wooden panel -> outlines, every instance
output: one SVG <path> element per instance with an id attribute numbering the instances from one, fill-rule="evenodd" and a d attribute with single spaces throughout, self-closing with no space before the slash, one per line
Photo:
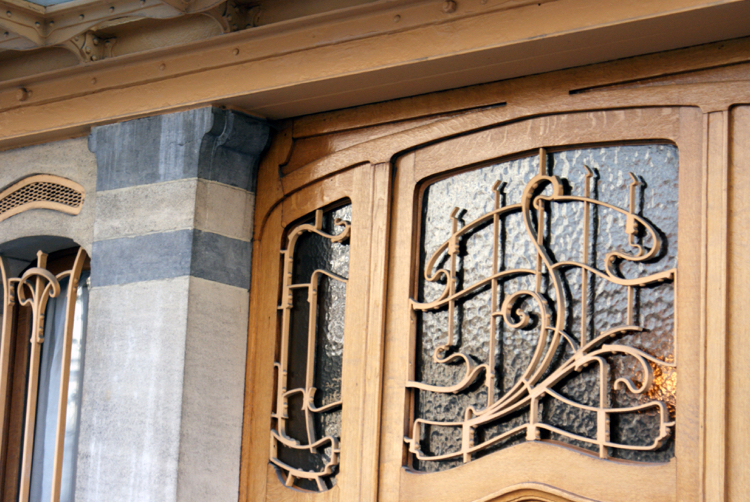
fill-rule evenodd
<path id="1" fill-rule="evenodd" d="M 678 410 L 675 429 L 679 431 L 675 451 L 677 461 L 677 500 L 699 500 L 703 491 L 701 475 L 703 463 L 701 436 L 701 412 L 703 380 L 702 362 L 703 332 L 701 324 L 705 251 L 700 239 L 705 219 L 705 207 L 702 203 L 705 184 L 705 174 L 703 168 L 703 145 L 704 125 L 703 114 L 696 108 L 681 108 L 680 113 L 679 132 L 676 139 L 679 149 L 679 211 L 678 233 L 680 240 L 678 252 L 678 266 L 679 274 L 675 293 L 678 338 L 677 355 L 678 365 Z"/>
<path id="2" fill-rule="evenodd" d="M 750 216 L 750 121 L 750 107 L 742 106 L 733 109 L 730 133 L 732 140 L 728 185 L 728 260 L 727 283 L 728 288 L 727 369 L 727 429 L 726 500 L 737 501 L 745 499 L 750 491 L 750 464 L 747 459 L 750 448 L 750 424 L 747 419 L 750 402 L 750 372 L 746 369 L 750 358 L 750 346 L 746 340 L 749 336 L 750 316 L 746 287 L 750 280 L 750 226 L 747 221 Z"/>
<path id="3" fill-rule="evenodd" d="M 398 163 L 392 224 L 391 269 L 389 276 L 386 371 L 383 436 L 381 441 L 382 459 L 381 492 L 384 500 L 442 500 L 463 501 L 488 500 L 492 492 L 532 480 L 578 496 L 598 500 L 688 500 L 697 497 L 700 461 L 696 453 L 698 435 L 700 332 L 698 328 L 701 248 L 699 239 L 682 239 L 679 251 L 679 266 L 690 270 L 678 282 L 678 354 L 680 379 L 677 444 L 678 460 L 659 465 L 625 465 L 593 458 L 548 444 L 531 443 L 501 451 L 446 472 L 432 474 L 410 473 L 399 467 L 405 463 L 403 439 L 410 409 L 405 404 L 405 382 L 413 377 L 411 364 L 415 342 L 405 334 L 414 327 L 407 299 L 412 296 L 414 258 L 417 241 L 415 199 L 420 182 L 444 172 L 545 146 L 551 148 L 628 140 L 660 139 L 675 142 L 680 150 L 680 234 L 699 235 L 701 216 L 701 150 L 702 119 L 698 109 L 654 109 L 569 114 L 533 119 L 440 142 L 405 156 Z M 632 486 L 643 487 L 635 493 Z M 604 484 L 591 479 L 608 480 Z"/>
<path id="4" fill-rule="evenodd" d="M 278 332 L 277 307 L 278 293 L 253 296 L 248 358 L 248 380 L 246 400 L 246 436 L 243 445 L 243 482 L 241 500 L 298 501 L 376 500 L 378 463 L 377 448 L 379 438 L 384 282 L 390 182 L 390 165 L 364 165 L 335 177 L 322 180 L 285 198 L 266 218 L 258 214 L 256 232 L 260 239 L 255 253 L 252 291 L 278 292 L 280 285 L 280 252 L 284 230 L 301 217 L 346 197 L 352 203 L 349 274 L 347 287 L 342 382 L 342 431 L 340 465 L 336 486 L 325 492 L 314 494 L 288 488 L 280 481 L 275 469 L 269 466 L 270 420 L 274 389 L 273 370 L 274 352 L 280 350 L 268 340 L 275 340 Z M 366 448 L 367 454 L 361 454 L 361 448 Z"/>
<path id="5" fill-rule="evenodd" d="M 252 113 L 274 118 L 290 117 L 550 71 L 748 35 L 747 15 L 750 7 L 740 0 L 663 0 L 647 2 L 622 2 L 615 0 L 540 1 L 459 1 L 457 10 L 447 16 L 436 2 L 410 1 L 374 3 L 365 7 L 341 10 L 312 19 L 307 18 L 254 28 L 182 46 L 106 60 L 3 83 L 0 95 L 0 149 L 79 134 L 94 125 L 211 104 L 240 107 Z M 25 101 L 18 101 L 19 87 L 27 90 Z"/>

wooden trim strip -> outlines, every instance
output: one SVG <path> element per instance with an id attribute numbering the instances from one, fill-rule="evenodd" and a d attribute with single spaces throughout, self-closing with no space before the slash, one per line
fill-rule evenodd
<path id="1" fill-rule="evenodd" d="M 82 270 L 88 255 L 83 248 L 79 248 L 73 267 L 70 271 L 67 295 L 66 313 L 63 336 L 60 389 L 58 399 L 58 413 L 56 431 L 51 498 L 51 502 L 59 502 L 60 496 L 66 424 L 69 381 L 73 331 L 75 319 L 75 312 L 77 297 L 77 291 Z"/>
<path id="2" fill-rule="evenodd" d="M 28 502 L 29 498 L 32 464 L 35 431 L 40 357 L 44 331 L 44 315 L 49 295 L 49 287 L 56 284 L 54 297 L 59 293 L 59 284 L 53 276 L 48 277 L 42 272 L 46 272 L 47 255 L 39 251 L 36 269 L 29 269 L 18 283 L 17 294 L 22 305 L 31 305 L 32 311 L 31 351 L 27 376 L 28 382 L 26 413 L 24 420 L 24 441 L 22 449 L 22 458 L 19 497 L 19 502 Z M 23 299 L 26 277 L 35 279 L 35 285 L 32 290 L 32 298 Z M 49 283 L 45 284 L 44 279 L 48 279 Z"/>
<path id="3" fill-rule="evenodd" d="M 8 273 L 9 273 L 7 261 L 4 257 L 0 256 L 0 284 L 2 285 L 3 305 L 3 311 L 0 339 L 0 452 L 5 452 L 7 448 L 5 430 L 7 393 L 10 376 L 9 372 L 10 350 L 12 343 L 12 325 L 13 311 L 15 303 L 15 298 L 10 288 Z"/>
<path id="4" fill-rule="evenodd" d="M 729 127 L 730 110 L 708 114 L 706 123 L 707 147 L 707 220 L 706 249 L 707 257 L 705 301 L 706 323 L 706 348 L 705 437 L 705 501 L 710 502 L 725 501 L 726 483 L 726 439 L 727 399 L 726 395 L 727 365 L 727 327 L 728 195 L 729 145 L 731 138 Z"/>

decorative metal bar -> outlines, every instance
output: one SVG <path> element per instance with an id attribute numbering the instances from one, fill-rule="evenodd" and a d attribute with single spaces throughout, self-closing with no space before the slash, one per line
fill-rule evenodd
<path id="1" fill-rule="evenodd" d="M 30 341 L 31 350 L 29 360 L 26 411 L 24 419 L 24 438 L 22 448 L 19 502 L 28 502 L 29 498 L 36 418 L 40 358 L 42 345 L 44 341 L 45 312 L 49 299 L 58 297 L 62 291 L 59 280 L 69 277 L 67 294 L 66 317 L 63 336 L 63 359 L 57 425 L 56 447 L 53 471 L 53 486 L 51 502 L 59 502 L 68 389 L 70 356 L 78 282 L 84 263 L 87 257 L 86 252 L 81 248 L 78 253 L 72 270 L 66 271 L 55 276 L 46 269 L 47 255 L 40 250 L 37 254 L 37 267 L 30 268 L 19 278 L 9 278 L 7 268 L 4 262 L 0 259 L 0 272 L 2 272 L 3 300 L 2 346 L 0 350 L 0 398 L 5 402 L 8 390 L 10 347 L 11 343 L 13 310 L 17 299 L 19 305 L 32 308 L 32 325 Z"/>
<path id="2" fill-rule="evenodd" d="M 282 292 L 280 309 L 282 316 L 280 358 L 275 364 L 277 375 L 276 408 L 272 416 L 276 426 L 271 430 L 270 461 L 286 473 L 286 486 L 294 486 L 297 479 L 305 479 L 315 482 L 319 492 L 328 489 L 324 479 L 330 476 L 337 465 L 340 451 L 337 437 L 328 436 L 318 439 L 315 432 L 314 415 L 334 410 L 342 406 L 341 400 L 317 408 L 314 403 L 315 392 L 315 367 L 318 291 L 321 278 L 325 277 L 346 284 L 347 279 L 325 270 L 314 270 L 309 283 L 293 284 L 293 273 L 296 257 L 295 252 L 298 239 L 305 233 L 317 234 L 333 243 L 343 243 L 348 240 L 350 233 L 350 223 L 339 219 L 334 220 L 336 225 L 344 228 L 338 235 L 332 235 L 323 231 L 323 210 L 316 210 L 314 224 L 303 224 L 296 227 L 288 236 L 286 249 L 281 252 L 283 260 Z M 291 327 L 291 317 L 293 306 L 293 293 L 295 289 L 307 290 L 309 309 L 307 340 L 307 351 L 304 388 L 288 389 L 289 360 Z M 313 471 L 290 465 L 279 458 L 278 451 L 278 444 L 294 450 L 306 450 L 312 455 L 318 454 L 318 449 L 331 448 L 331 456 L 320 471 Z M 293 438 L 287 432 L 289 397 L 296 394 L 302 395 L 302 411 L 305 416 L 306 438 Z"/>
<path id="3" fill-rule="evenodd" d="M 448 309 L 447 341 L 434 349 L 432 360 L 438 364 L 462 364 L 465 368 L 464 376 L 452 385 L 441 386 L 419 381 L 406 382 L 408 393 L 429 392 L 443 394 L 458 394 L 478 382 L 483 375 L 488 394 L 485 409 L 467 406 L 462 420 L 446 422 L 415 417 L 405 440 L 410 453 L 419 461 L 434 461 L 460 458 L 465 463 L 471 461 L 473 455 L 511 436 L 525 432 L 526 441 L 540 440 L 542 430 L 592 445 L 601 458 L 608 458 L 610 448 L 647 451 L 658 449 L 670 436 L 674 424 L 664 402 L 657 399 L 636 406 L 609 407 L 610 389 L 622 389 L 633 394 L 650 396 L 654 377 L 654 367 L 677 367 L 672 359 L 664 360 L 637 348 L 611 342 L 622 335 L 644 331 L 634 317 L 635 292 L 642 287 L 676 280 L 676 268 L 634 278 L 624 277 L 620 270 L 621 264 L 655 262 L 660 259 L 661 235 L 651 223 L 635 211 L 636 189 L 642 182 L 631 173 L 628 210 L 591 197 L 592 170 L 586 165 L 582 196 L 565 194 L 563 180 L 547 173 L 545 149 L 539 149 L 539 173 L 526 184 L 519 204 L 503 205 L 500 201 L 500 181 L 493 185 L 495 201 L 493 210 L 459 228 L 456 207 L 451 211 L 452 233 L 425 262 L 424 281 L 435 283 L 445 281 L 444 289 L 436 300 L 422 302 L 410 300 L 414 312 L 435 312 Z M 491 287 L 489 356 L 487 364 L 478 364 L 455 345 L 454 310 L 456 304 L 473 296 L 486 287 Z M 538 329 L 538 335 L 529 363 L 515 383 L 496 400 L 493 395 L 497 381 L 495 356 L 498 319 L 511 330 Z M 580 261 L 555 261 L 545 241 L 545 215 L 554 204 L 583 204 L 583 241 Z M 591 275 L 627 289 L 626 322 L 600 333 L 589 333 L 588 293 Z M 491 222 L 493 235 L 492 272 L 489 276 L 457 289 L 457 261 L 460 242 Z M 631 252 L 615 250 L 606 253 L 602 270 L 591 262 L 589 252 L 591 233 L 590 222 L 592 206 L 622 214 Z M 500 224 L 508 215 L 520 213 L 528 236 L 535 248 L 535 269 L 504 269 L 500 261 Z M 644 411 L 653 410 L 659 418 L 659 433 L 649 445 L 624 444 L 611 440 L 609 426 L 611 415 Z M 596 414 L 596 433 L 592 438 L 575 434 L 545 422 L 540 412 L 540 403 L 547 395 L 571 407 Z M 598 405 L 592 406 L 571 400 L 555 390 L 555 385 L 592 364 L 598 365 Z M 581 331 L 579 341 L 566 332 L 568 309 L 564 271 L 577 268 L 581 274 Z M 435 426 L 460 429 L 460 444 L 448 453 L 428 454 L 422 451 L 423 428 Z M 476 430 L 523 410 L 528 410 L 528 423 L 475 444 Z M 610 355 L 634 360 L 641 375 L 639 384 L 632 381 L 635 376 L 617 378 L 610 387 Z M 506 295 L 499 290 L 504 282 L 519 277 L 530 277 L 533 290 L 522 289 Z M 520 308 L 525 301 L 532 301 L 534 312 Z M 450 269 L 437 267 L 447 254 Z M 562 361 L 560 355 L 564 347 L 570 355 Z M 641 244 L 645 237 L 651 248 Z"/>
<path id="4" fill-rule="evenodd" d="M 31 350 L 29 359 L 26 413 L 24 423 L 24 441 L 22 451 L 21 476 L 20 481 L 19 502 L 27 502 L 29 497 L 36 416 L 36 407 L 38 390 L 39 367 L 41 351 L 41 345 L 44 340 L 44 326 L 46 306 L 50 297 L 57 297 L 61 291 L 60 285 L 55 276 L 46 270 L 47 255 L 40 251 L 37 255 L 37 267 L 27 270 L 20 280 L 15 280 L 19 303 L 24 306 L 30 306 L 32 310 Z M 26 296 L 25 290 L 29 288 L 30 296 Z M 34 287 L 29 283 L 33 279 Z"/>

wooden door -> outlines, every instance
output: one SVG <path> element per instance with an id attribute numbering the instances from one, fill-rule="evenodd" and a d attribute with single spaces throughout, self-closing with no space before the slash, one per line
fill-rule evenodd
<path id="1" fill-rule="evenodd" d="M 240 500 L 500 502 L 505 500 L 628 501 L 723 500 L 742 491 L 743 455 L 742 345 L 727 329 L 742 329 L 742 309 L 727 310 L 741 301 L 738 289 L 747 267 L 742 258 L 740 213 L 731 213 L 747 196 L 739 162 L 745 158 L 745 105 L 750 99 L 750 63 L 717 45 L 508 81 L 296 119 L 278 133 L 260 169 L 256 210 L 245 426 Z M 292 321 L 289 291 L 313 287 L 294 278 L 294 264 L 304 253 L 288 253 L 293 235 L 309 231 L 333 242 L 333 217 L 350 203 L 348 256 L 339 401 L 317 401 L 318 347 L 304 341 L 299 349 L 306 383 L 292 385 L 278 375 L 290 370 Z M 316 466 L 296 468 L 279 456 L 279 444 L 328 456 Z M 340 408 L 340 435 L 308 433 L 318 414 Z M 279 440 L 285 410 L 296 407 L 308 423 Z M 314 340 L 322 309 L 297 325 L 304 340 Z M 318 292 L 311 292 L 306 303 L 321 302 Z M 308 400 L 290 405 L 292 393 Z"/>

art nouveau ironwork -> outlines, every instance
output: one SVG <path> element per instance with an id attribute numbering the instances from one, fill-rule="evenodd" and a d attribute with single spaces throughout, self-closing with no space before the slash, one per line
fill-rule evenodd
<path id="1" fill-rule="evenodd" d="M 0 348 L 0 398 L 5 404 L 9 390 L 11 338 L 14 315 L 17 304 L 31 309 L 31 324 L 30 351 L 27 375 L 26 410 L 24 419 L 19 494 L 18 501 L 25 502 L 29 501 L 29 496 L 34 445 L 40 359 L 44 342 L 46 308 L 49 300 L 65 294 L 66 300 L 62 352 L 61 372 L 52 478 L 51 502 L 59 502 L 60 494 L 68 397 L 73 332 L 78 284 L 87 255 L 81 247 L 76 256 L 72 269 L 54 275 L 47 268 L 47 254 L 38 251 L 36 267 L 28 268 L 19 278 L 10 278 L 4 260 L 0 259 L 0 274 L 3 296 L 2 341 Z M 0 423 L 5 422 L 6 407 L 0 405 Z M 68 278 L 67 292 L 61 286 L 61 281 Z"/>
<path id="2" fill-rule="evenodd" d="M 347 284 L 349 223 L 337 216 L 346 217 L 351 206 L 329 213 L 317 209 L 314 222 L 298 225 L 288 235 L 286 249 L 282 251 L 283 269 L 281 304 L 281 340 L 278 360 L 275 364 L 276 373 L 276 401 L 271 434 L 270 461 L 285 473 L 287 486 L 323 491 L 329 488 L 337 469 L 339 458 L 340 430 L 331 424 L 331 414 L 341 409 L 340 385 L 341 349 L 343 345 L 343 290 Z M 330 256 L 314 256 L 336 254 L 337 250 L 341 256 L 338 264 L 331 261 Z M 332 220 L 333 226 L 339 228 L 338 232 L 326 228 L 325 219 Z M 338 380 L 338 387 L 331 392 L 331 380 Z M 332 342 L 330 331 L 340 331 Z M 331 316 L 326 310 L 337 309 L 337 315 Z M 327 321 L 334 322 L 335 327 L 326 326 Z"/>
<path id="3" fill-rule="evenodd" d="M 638 296 L 642 289 L 676 281 L 676 268 L 641 275 L 644 265 L 661 262 L 666 245 L 660 230 L 638 212 L 637 191 L 643 181 L 631 172 L 627 210 L 592 196 L 597 190 L 593 171 L 586 165 L 581 195 L 570 194 L 568 180 L 547 173 L 547 151 L 539 150 L 539 171 L 524 186 L 519 202 L 506 204 L 501 181 L 494 183 L 494 209 L 461 227 L 459 207 L 450 212 L 451 236 L 425 258 L 423 282 L 443 288 L 434 300 L 410 300 L 415 316 L 440 315 L 441 328 L 422 324 L 422 330 L 432 330 L 438 338 L 428 364 L 439 369 L 461 367 L 448 384 L 422 380 L 419 373 L 406 385 L 415 402 L 422 395 L 459 395 L 471 392 L 484 398 L 453 412 L 459 420 L 434 420 L 417 409 L 405 441 L 416 463 L 451 460 L 466 463 L 514 437 L 532 441 L 551 438 L 598 452 L 600 458 L 609 458 L 612 450 L 656 451 L 672 435 L 674 416 L 654 383 L 674 385 L 676 362 L 672 354 L 651 353 L 641 348 L 621 342 L 624 337 L 648 331 L 638 319 Z M 459 306 L 488 290 L 489 308 L 479 322 L 489 324 L 485 361 L 461 350 L 462 338 L 476 336 L 480 328 L 459 334 Z M 507 388 L 497 383 L 503 379 L 498 330 L 502 327 L 519 337 L 521 332 L 532 333 L 525 367 L 516 369 L 518 375 Z M 577 210 L 565 210 L 567 219 L 578 216 L 582 233 L 579 259 L 557 260 L 550 243 L 561 217 L 552 215 L 552 208 L 576 204 Z M 465 285 L 457 261 L 469 254 L 467 241 L 480 230 L 491 230 L 492 272 Z M 593 213 L 613 213 L 612 221 L 623 221 L 627 249 L 609 249 L 601 263 L 591 255 Z M 592 308 L 593 282 L 624 290 L 624 320 L 605 329 L 597 329 Z M 638 444 L 617 441 L 610 432 L 610 421 L 624 415 L 646 413 L 658 417 L 657 433 Z M 571 413 L 591 414 L 590 435 L 572 431 L 549 420 L 539 407 L 546 398 L 563 403 Z M 524 249 L 520 238 L 509 242 L 503 235 L 504 220 L 511 216 L 520 217 L 533 254 L 528 259 L 529 267 L 507 266 L 507 252 L 514 246 Z M 588 371 L 595 395 L 592 402 L 581 402 L 559 390 L 564 383 Z M 614 390 L 640 396 L 637 404 L 619 407 L 610 396 Z M 627 358 L 635 362 L 625 375 L 611 371 L 611 358 Z M 446 431 L 448 448 L 431 448 L 431 435 L 436 430 Z M 481 434 L 487 427 L 506 421 L 506 427 L 493 434 Z"/>

